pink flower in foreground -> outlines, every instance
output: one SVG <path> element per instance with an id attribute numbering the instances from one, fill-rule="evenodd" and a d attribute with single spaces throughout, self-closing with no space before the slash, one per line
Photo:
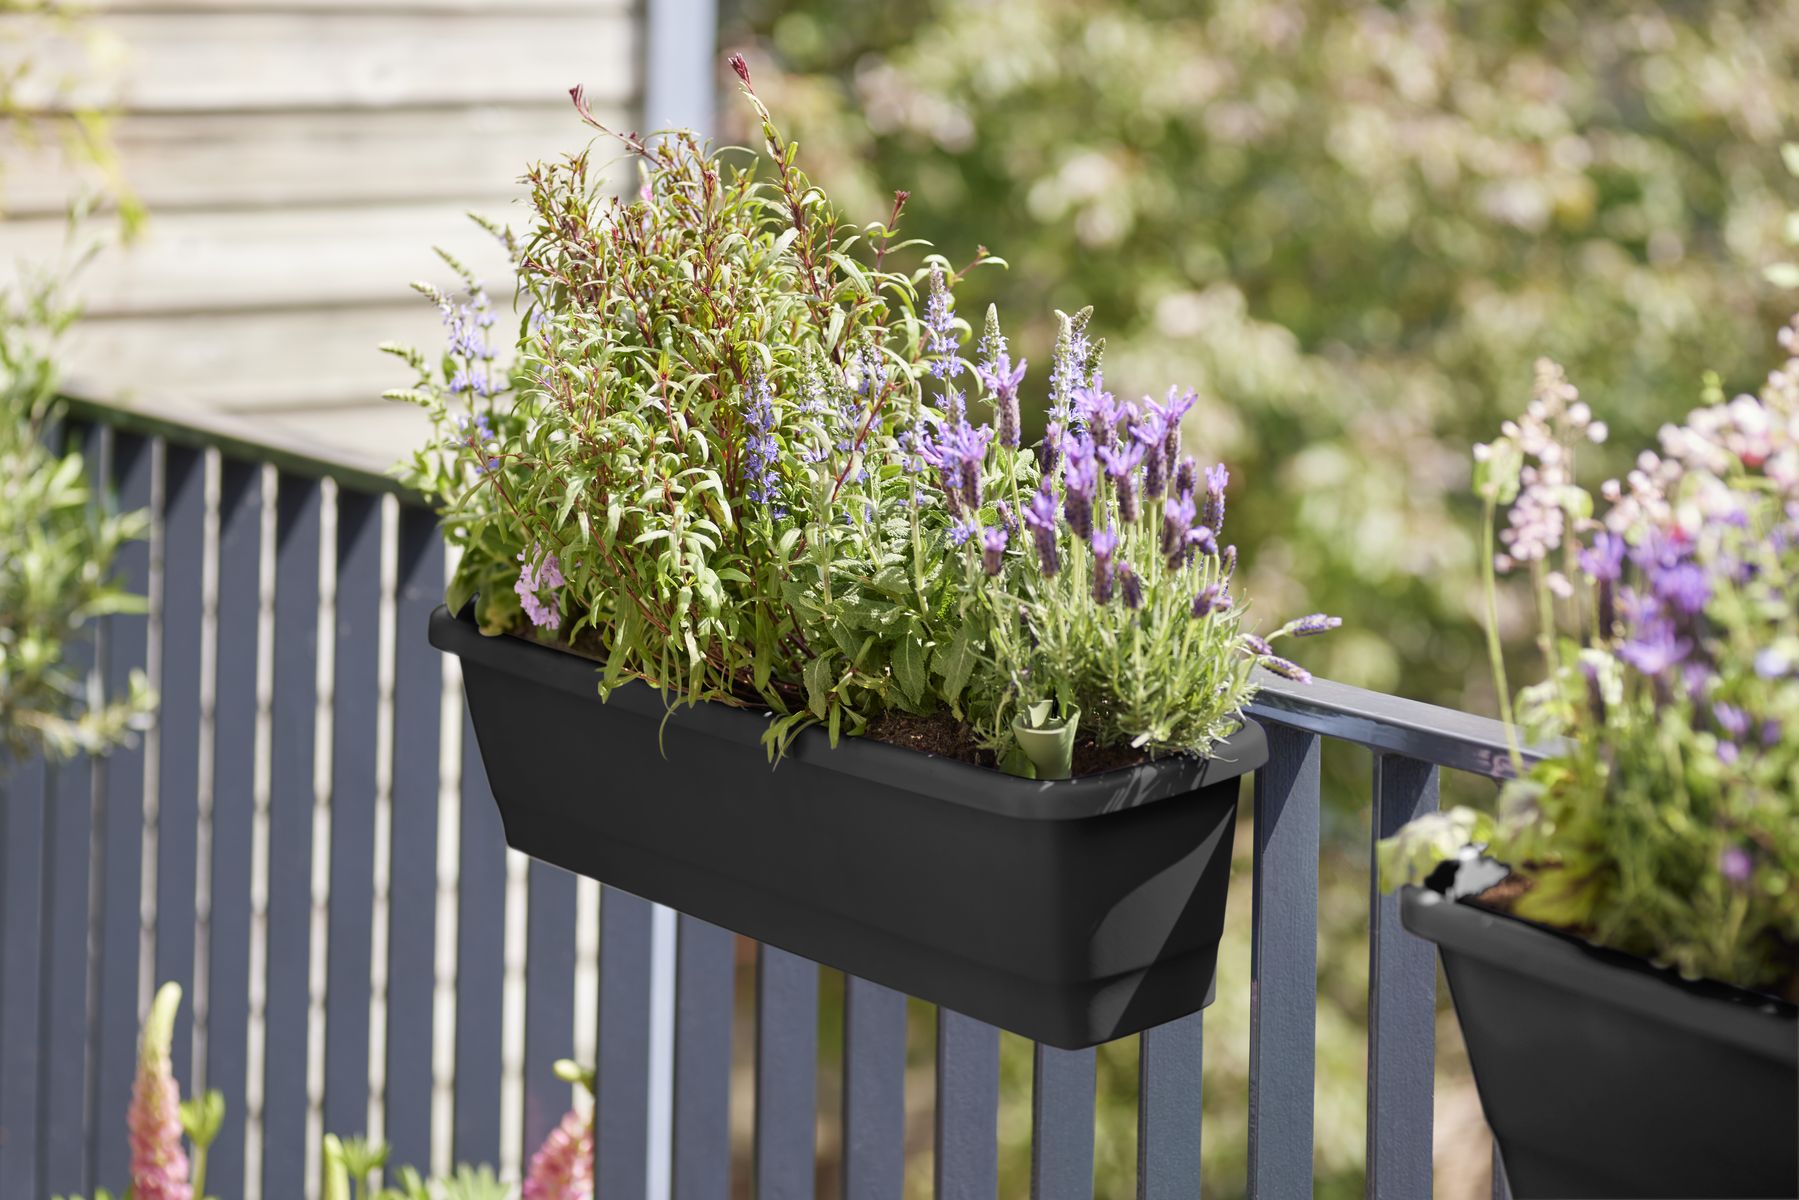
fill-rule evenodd
<path id="1" fill-rule="evenodd" d="M 171 1072 L 170 1051 L 174 1020 L 181 996 L 180 986 L 169 982 L 158 991 L 141 1032 L 138 1070 L 127 1118 L 130 1146 L 130 1173 L 134 1200 L 192 1200 L 188 1160 L 183 1147 L 179 1110 L 179 1090 Z"/>
<path id="2" fill-rule="evenodd" d="M 572 1109 L 533 1155 L 523 1186 L 521 1200 L 593 1200 L 593 1136 L 591 1120 Z"/>

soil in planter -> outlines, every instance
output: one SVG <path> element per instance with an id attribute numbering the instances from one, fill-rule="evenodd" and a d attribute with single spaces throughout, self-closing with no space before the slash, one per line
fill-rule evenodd
<path id="1" fill-rule="evenodd" d="M 1517 900 L 1534 886 L 1534 880 L 1512 873 L 1484 892 L 1468 898 L 1468 902 L 1478 907 L 1509 916 L 1515 916 L 1514 909 Z M 1799 951 L 1795 951 L 1795 968 L 1782 983 L 1753 988 L 1740 985 L 1730 985 L 1744 991 L 1759 992 L 1775 996 L 1799 1004 Z M 1600 945 L 1586 929 L 1558 929 L 1563 932 Z M 1541 926 L 1545 928 L 1558 928 L 1551 926 Z"/>
<path id="2" fill-rule="evenodd" d="M 977 745 L 969 727 L 946 716 L 924 717 L 890 711 L 872 723 L 866 734 L 870 738 L 930 754 L 990 768 L 995 767 L 995 755 Z M 1100 746 L 1089 736 L 1078 739 L 1073 750 L 1072 775 L 1076 777 L 1100 774 L 1150 761 L 1151 755 L 1132 747 Z"/>

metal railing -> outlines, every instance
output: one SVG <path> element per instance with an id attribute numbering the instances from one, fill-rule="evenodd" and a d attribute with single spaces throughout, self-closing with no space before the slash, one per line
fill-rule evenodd
<path id="1" fill-rule="evenodd" d="M 187 988 L 174 1054 L 184 1092 L 214 1085 L 231 1099 L 208 1181 L 220 1197 L 314 1197 L 321 1132 L 366 1130 L 394 1145 L 396 1163 L 495 1162 L 512 1175 L 569 1103 L 550 1065 L 568 1054 L 598 1063 L 597 1194 L 683 1200 L 732 1195 L 731 1096 L 736 938 L 729 932 L 508 852 L 462 706 L 454 662 L 426 645 L 426 616 L 440 598 L 446 562 L 430 513 L 372 466 L 269 441 L 250 429 L 74 404 L 69 419 L 108 505 L 152 510 L 153 534 L 121 560 L 128 584 L 152 597 L 148 615 L 107 618 L 91 666 L 101 693 L 146 668 L 162 698 L 158 720 L 140 742 L 101 761 L 25 765 L 0 784 L 0 1196 L 25 1200 L 125 1181 L 123 1122 L 137 1023 L 158 980 Z M 1281 1200 L 1312 1194 L 1321 742 L 1333 739 L 1371 748 L 1373 837 L 1436 805 L 1439 768 L 1496 776 L 1508 771 L 1502 727 L 1488 720 L 1322 681 L 1306 688 L 1272 680 L 1252 710 L 1268 727 L 1270 759 L 1255 781 L 1249 1095 L 1205 1098 L 1248 1107 L 1248 1193 Z M 1370 889 L 1367 1195 L 1430 1196 L 1436 971 L 1433 947 L 1402 932 L 1394 899 Z M 753 1195 L 811 1197 L 818 1109 L 819 967 L 763 946 L 755 973 Z M 844 1197 L 898 1200 L 905 1170 L 907 1000 L 889 989 L 850 978 L 844 996 L 841 1164 Z M 999 1031 L 944 1010 L 935 1035 L 935 1194 L 945 1200 L 996 1196 Z M 1140 1036 L 1138 1195 L 1156 1198 L 1198 1195 L 1203 1013 Z M 1095 1052 L 1036 1048 L 1032 1097 L 1033 1196 L 1090 1197 L 1093 1188 Z"/>

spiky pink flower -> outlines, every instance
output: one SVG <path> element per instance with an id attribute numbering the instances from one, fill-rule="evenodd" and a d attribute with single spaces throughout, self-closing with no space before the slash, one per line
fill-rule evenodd
<path id="1" fill-rule="evenodd" d="M 556 1129 L 551 1132 L 533 1156 L 521 1191 L 521 1200 L 592 1200 L 594 1188 L 592 1171 L 594 1151 L 592 1121 L 575 1110 L 570 1110 Z"/>
<path id="2" fill-rule="evenodd" d="M 192 1200 L 188 1161 L 183 1145 L 179 1113 L 180 1093 L 171 1071 L 170 1050 L 175 1016 L 181 997 L 180 986 L 169 982 L 158 991 L 141 1031 L 138 1070 L 127 1115 L 130 1149 L 130 1173 L 134 1200 Z"/>

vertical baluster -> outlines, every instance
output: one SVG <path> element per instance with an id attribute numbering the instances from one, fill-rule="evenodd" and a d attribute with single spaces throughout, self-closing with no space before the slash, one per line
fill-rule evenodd
<path id="1" fill-rule="evenodd" d="M 201 700 L 201 647 L 203 632 L 203 565 L 205 526 L 205 472 L 202 452 L 167 444 L 163 448 L 163 555 L 159 617 L 161 638 L 156 743 L 157 760 L 155 985 L 173 981 L 184 987 L 184 1002 L 175 1021 L 171 1052 L 175 1075 L 185 1093 L 191 1088 L 193 1056 L 193 969 L 195 964 L 197 847 Z"/>
<path id="2" fill-rule="evenodd" d="M 935 1193 L 937 1200 L 995 1200 L 997 1189 L 997 1135 L 999 1030 L 951 1010 L 938 1010 Z"/>
<path id="3" fill-rule="evenodd" d="M 369 1035 L 374 864 L 377 712 L 379 695 L 379 637 L 381 517 L 377 498 L 342 488 L 337 489 L 335 638 L 331 728 L 332 760 L 327 959 L 324 1128 L 344 1136 L 365 1130 L 368 1110 Z"/>
<path id="4" fill-rule="evenodd" d="M 89 1122 L 91 1178 L 100 1185 L 126 1178 L 129 1148 L 115 1131 L 133 1077 L 139 1009 L 139 958 L 141 859 L 145 757 L 141 738 L 114 750 L 100 766 L 103 798 L 98 815 L 99 897 L 94 953 L 99 987 L 95 1005 L 93 1116 Z M 153 448 L 146 438 L 104 430 L 101 457 L 112 483 L 110 503 L 120 511 L 134 512 L 148 508 L 152 499 Z M 144 614 L 121 614 L 107 617 L 102 626 L 105 692 L 110 699 L 126 696 L 131 672 L 146 669 L 149 620 Z M 114 564 L 121 585 L 138 596 L 148 593 L 151 547 L 141 540 L 123 546 Z"/>
<path id="5" fill-rule="evenodd" d="M 1032 1200 L 1090 1200 L 1093 1192 L 1096 1055 L 1095 1050 L 1066 1051 L 1039 1044 L 1035 1048 L 1032 1099 Z"/>
<path id="6" fill-rule="evenodd" d="M 761 945 L 757 974 L 755 1152 L 756 1197 L 760 1200 L 812 1200 L 815 1184 L 817 1023 L 818 981 L 816 964 L 771 946 Z"/>
<path id="7" fill-rule="evenodd" d="M 92 825 L 92 769 L 89 760 L 80 757 L 55 767 L 51 785 L 52 801 L 48 814 L 45 905 L 43 916 L 45 936 L 44 1024 L 42 1069 L 43 1171 L 39 1189 L 54 1194 L 86 1194 L 89 1188 L 86 1151 L 88 1007 L 87 939 Z M 69 665 L 84 674 L 92 649 L 84 644 L 72 652 Z"/>
<path id="8" fill-rule="evenodd" d="M 596 1196 L 645 1196 L 648 1178 L 650 1066 L 650 1006 L 654 910 L 650 902 L 612 887 L 602 892 L 597 1051 L 597 1095 L 595 1115 Z"/>
<path id="9" fill-rule="evenodd" d="M 843 1200 L 900 1200 L 903 1193 L 905 1153 L 906 998 L 902 993 L 854 976 L 847 976 L 845 992 L 843 1071 Z"/>
<path id="10" fill-rule="evenodd" d="M 1429 1196 L 1432 1184 L 1432 1141 L 1436 991 L 1436 954 L 1431 944 L 1407 933 L 1402 927 L 1397 896 L 1383 893 L 1371 844 L 1368 1101 L 1366 1194 L 1373 1199 Z M 1435 766 L 1404 757 L 1376 752 L 1373 758 L 1373 841 L 1393 835 L 1411 818 L 1437 809 L 1439 772 Z"/>
<path id="11" fill-rule="evenodd" d="M 574 1025 L 576 882 L 572 873 L 535 860 L 530 863 L 526 970 L 523 1153 L 525 1162 L 568 1111 L 570 1095 L 568 1085 L 554 1076 L 553 1063 L 570 1055 Z"/>
<path id="12" fill-rule="evenodd" d="M 1203 1013 L 1196 1013 L 1144 1032 L 1140 1039 L 1138 1194 L 1140 1200 L 1194 1200 L 1200 1195 L 1203 1056 Z"/>
<path id="13" fill-rule="evenodd" d="M 316 698 L 321 549 L 321 494 L 316 481 L 283 474 L 278 484 L 267 911 L 266 1029 L 263 1080 L 263 1195 L 273 1198 L 291 1195 L 308 1170 L 306 1086 L 309 1051 L 309 979 L 311 943 Z"/>
<path id="14" fill-rule="evenodd" d="M 729 1110 L 735 960 L 735 937 L 727 930 L 683 914 L 678 920 L 675 1036 L 672 1195 L 675 1200 L 725 1200 L 730 1194 L 730 1143 Z"/>
<path id="15" fill-rule="evenodd" d="M 429 613 L 441 601 L 444 570 L 443 548 L 433 515 L 427 509 L 404 506 L 400 509 L 395 624 L 395 651 L 388 980 L 385 1134 L 396 1163 L 427 1164 L 431 1150 L 433 1020 L 436 966 L 438 822 L 442 656 L 425 639 Z M 485 964 L 492 970 L 500 960 L 497 955 Z M 497 1041 L 497 1029 L 489 1027 L 486 1035 Z"/>
<path id="16" fill-rule="evenodd" d="M 1255 778 L 1250 1095 L 1248 1176 L 1250 1196 L 1274 1199 L 1312 1194 L 1313 1100 L 1315 1049 L 1317 892 L 1318 884 L 1320 751 L 1317 735 L 1270 723 L 1268 727 L 1269 760 Z"/>
<path id="17" fill-rule="evenodd" d="M 254 812 L 262 503 L 260 466 L 227 459 L 220 469 L 218 607 L 213 756 L 213 798 L 206 1080 L 227 1097 L 225 1118 L 209 1156 L 208 1189 L 221 1196 L 241 1196 L 245 1184 L 243 1092 L 247 1071 L 252 879 L 251 864 Z"/>
<path id="18" fill-rule="evenodd" d="M 463 709 L 457 917 L 457 960 L 453 1154 L 457 1162 L 498 1162 L 500 1147 L 499 1099 L 502 1085 L 501 1043 L 506 893 L 506 846 L 504 833 L 470 720 Z"/>
<path id="19" fill-rule="evenodd" d="M 40 1077 L 43 1066 L 41 987 L 44 905 L 48 888 L 45 853 L 48 770 L 40 759 L 15 764 L 0 782 L 0 986 L 0 1135 L 0 1196 L 30 1198 L 40 1194 Z"/>

